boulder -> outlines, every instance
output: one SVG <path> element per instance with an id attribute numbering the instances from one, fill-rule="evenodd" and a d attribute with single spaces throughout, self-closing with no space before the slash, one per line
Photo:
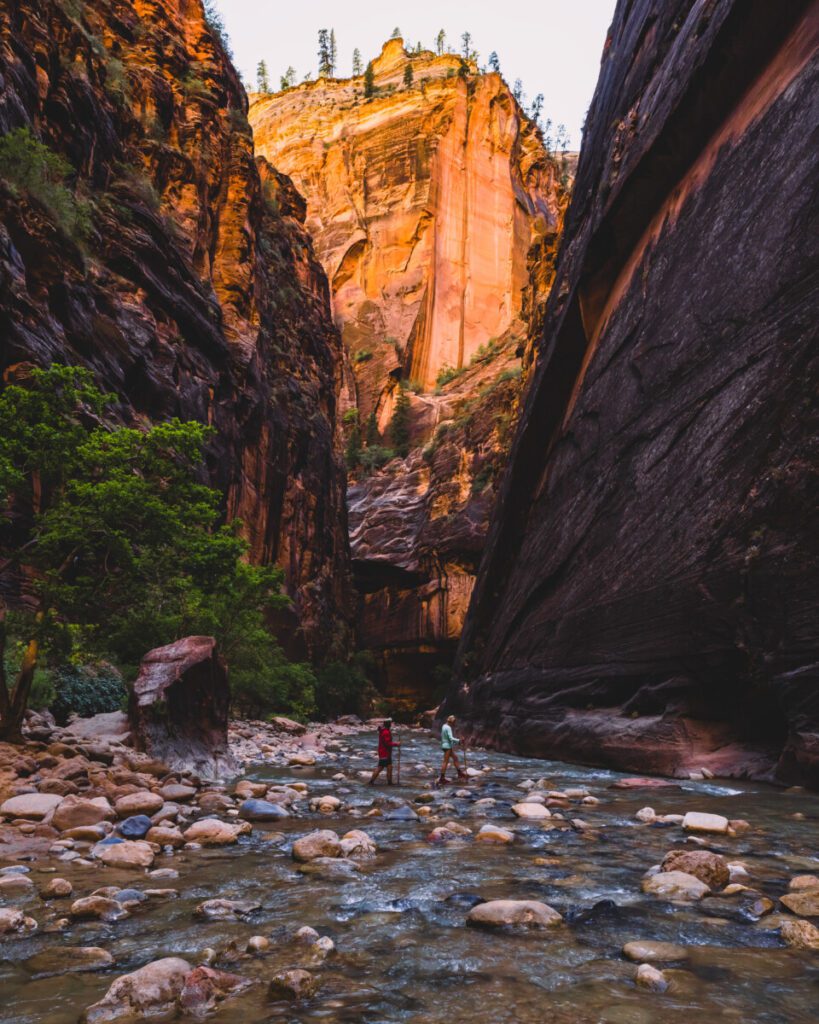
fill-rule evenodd
<path id="1" fill-rule="evenodd" d="M 680 871 L 694 876 L 707 885 L 712 891 L 724 888 L 730 880 L 730 869 L 725 858 L 715 853 L 703 850 L 672 850 L 664 857 L 661 868 L 663 872 Z"/>
<path id="2" fill-rule="evenodd" d="M 815 875 L 800 875 L 792 878 L 788 885 L 789 892 L 806 891 L 815 889 L 819 889 L 819 878 Z"/>
<path id="3" fill-rule="evenodd" d="M 253 829 L 249 823 L 229 823 L 213 818 L 205 818 L 193 823 L 184 833 L 185 842 L 194 842 L 207 846 L 227 845 L 237 842 L 240 835 L 247 834 Z"/>
<path id="4" fill-rule="evenodd" d="M 185 979 L 183 987 L 177 999 L 178 1008 L 182 1015 L 195 1017 L 200 1019 L 214 1009 L 218 1002 L 249 987 L 254 982 L 236 975 L 203 965 L 195 968 Z"/>
<path id="5" fill-rule="evenodd" d="M 0 877 L 0 898 L 11 899 L 21 898 L 34 889 L 34 883 L 31 878 L 24 874 L 10 874 L 5 876 Z"/>
<path id="6" fill-rule="evenodd" d="M 342 801 L 337 797 L 330 795 L 326 795 L 315 798 L 310 801 L 310 810 L 323 814 L 332 814 L 339 810 L 342 806 Z"/>
<path id="7" fill-rule="evenodd" d="M 126 840 L 120 843 L 108 845 L 104 843 L 97 844 L 93 849 L 93 854 L 104 864 L 111 867 L 131 869 L 136 868 L 148 868 L 152 866 L 154 859 L 154 853 L 151 845 L 147 842 L 139 840 Z"/>
<path id="8" fill-rule="evenodd" d="M 561 915 L 552 908 L 541 902 L 530 900 L 492 900 L 473 907 L 468 913 L 467 923 L 474 926 L 491 927 L 517 926 L 532 929 L 544 929 L 560 924 L 562 920 Z"/>
<path id="9" fill-rule="evenodd" d="M 151 818 L 143 814 L 139 814 L 127 818 L 118 825 L 117 830 L 120 835 L 127 839 L 141 839 L 145 837 L 152 827 L 152 822 Z"/>
<path id="10" fill-rule="evenodd" d="M 62 878 L 53 878 L 41 892 L 41 898 L 45 900 L 70 897 L 73 893 L 73 888 L 72 884 L 69 880 Z"/>
<path id="11" fill-rule="evenodd" d="M 19 908 L 0 908 L 0 936 L 9 937 L 23 937 L 37 930 L 38 925 L 34 919 L 25 915 Z"/>
<path id="12" fill-rule="evenodd" d="M 317 876 L 328 880 L 347 881 L 352 881 L 360 870 L 359 865 L 352 859 L 337 857 L 317 857 L 298 865 L 297 870 L 301 874 Z"/>
<path id="13" fill-rule="evenodd" d="M 689 812 L 684 815 L 682 826 L 686 831 L 720 834 L 727 834 L 729 826 L 728 819 L 720 815 L 701 812 Z"/>
<path id="14" fill-rule="evenodd" d="M 178 998 L 192 969 L 188 962 L 176 957 L 169 957 L 148 964 L 141 968 L 114 981 L 103 998 L 86 1010 L 81 1019 L 84 1024 L 102 1024 L 130 1017 L 140 1018 L 154 1016 L 175 1011 Z"/>
<path id="15" fill-rule="evenodd" d="M 275 821 L 289 816 L 289 812 L 281 805 L 262 799 L 251 798 L 244 801 L 239 808 L 239 815 L 243 820 L 259 822 Z"/>
<path id="16" fill-rule="evenodd" d="M 527 803 L 514 804 L 511 809 L 515 815 L 523 819 L 538 820 L 547 819 L 551 817 L 551 813 L 544 805 L 537 803 Z"/>
<path id="17" fill-rule="evenodd" d="M 311 861 L 317 858 L 336 858 L 342 856 L 342 847 L 338 836 L 335 832 L 328 830 L 317 830 L 295 841 L 292 848 L 292 855 L 294 859 L 303 862 Z"/>
<path id="18" fill-rule="evenodd" d="M 630 960 L 640 962 L 671 962 L 685 960 L 688 956 L 688 950 L 683 946 L 669 942 L 646 940 L 639 940 L 626 943 L 623 948 L 624 955 Z"/>
<path id="19" fill-rule="evenodd" d="M 282 716 L 276 716 L 270 720 L 269 725 L 277 732 L 284 733 L 296 736 L 305 734 L 307 730 L 306 726 L 298 722 Z"/>
<path id="20" fill-rule="evenodd" d="M 270 998 L 276 1000 L 299 1000 L 307 998 L 314 994 L 317 987 L 317 983 L 314 977 L 308 971 L 301 969 L 295 969 L 282 972 L 276 975 L 270 982 L 269 991 Z"/>
<path id="21" fill-rule="evenodd" d="M 781 897 L 781 902 L 793 913 L 801 917 L 819 917 L 819 888 L 793 892 L 789 893 Z"/>
<path id="22" fill-rule="evenodd" d="M 173 783 L 163 786 L 160 790 L 160 794 L 164 801 L 173 802 L 187 802 L 196 796 L 197 790 L 195 787 L 182 784 Z"/>
<path id="23" fill-rule="evenodd" d="M 114 812 L 108 800 L 104 797 L 91 799 L 77 795 L 67 795 L 55 809 L 51 821 L 52 826 L 60 831 L 65 831 L 76 828 L 95 825 L 103 821 L 114 817 Z"/>
<path id="24" fill-rule="evenodd" d="M 639 966 L 636 973 L 636 984 L 640 987 L 655 992 L 665 992 L 668 987 L 668 982 L 663 972 L 650 965 L 644 963 Z"/>
<path id="25" fill-rule="evenodd" d="M 71 905 L 69 913 L 72 918 L 79 919 L 98 919 L 111 922 L 127 916 L 127 912 L 117 900 L 100 895 L 91 895 L 77 900 Z"/>
<path id="26" fill-rule="evenodd" d="M 808 921 L 802 920 L 787 920 L 781 925 L 780 932 L 783 939 L 789 946 L 800 950 L 819 951 L 819 929 Z"/>
<path id="27" fill-rule="evenodd" d="M 141 814 L 150 815 L 155 813 L 161 809 L 164 802 L 162 797 L 158 794 L 148 790 L 141 790 L 121 797 L 115 801 L 115 810 L 118 817 L 122 819 Z"/>
<path id="28" fill-rule="evenodd" d="M 26 793 L 8 799 L 0 805 L 0 813 L 9 819 L 25 819 L 35 821 L 40 821 L 57 808 L 62 802 L 64 797 L 58 794 L 44 793 Z"/>
<path id="29" fill-rule="evenodd" d="M 150 652 L 142 659 L 139 675 L 133 686 L 129 707 L 129 715 L 135 747 L 166 763 L 173 770 L 188 769 L 203 778 L 215 778 L 236 771 L 236 765 L 229 751 L 227 728 L 230 696 L 226 668 L 212 637 L 188 637 Z"/>
<path id="30" fill-rule="evenodd" d="M 515 836 L 513 832 L 502 827 L 490 824 L 485 824 L 479 831 L 476 836 L 476 841 L 509 844 L 514 842 Z"/>
<path id="31" fill-rule="evenodd" d="M 145 837 L 146 841 L 150 843 L 154 843 L 160 846 L 170 846 L 177 849 L 185 844 L 185 838 L 178 828 L 164 825 L 151 827 Z"/>
<path id="32" fill-rule="evenodd" d="M 361 830 L 355 829 L 346 833 L 341 839 L 341 853 L 343 857 L 370 857 L 375 856 L 377 849 L 376 844 L 367 833 Z"/>
<path id="33" fill-rule="evenodd" d="M 316 756 L 307 752 L 297 752 L 290 755 L 288 759 L 288 764 L 292 766 L 303 767 L 313 766 L 316 762 Z"/>
<path id="34" fill-rule="evenodd" d="M 642 886 L 643 892 L 674 901 L 695 901 L 701 899 L 709 893 L 709 886 L 693 875 L 680 871 L 669 871 L 656 874 L 643 879 Z"/>

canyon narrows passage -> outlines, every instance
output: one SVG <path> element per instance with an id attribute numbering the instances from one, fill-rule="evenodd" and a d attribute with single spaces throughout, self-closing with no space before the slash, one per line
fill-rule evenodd
<path id="1" fill-rule="evenodd" d="M 335 77 L 335 33 L 322 29 L 319 78 L 271 91 L 263 64 L 253 92 L 238 77 L 219 4 L 200 0 L 5 0 L 0 10 L 0 1009 L 3 1024 L 127 1024 L 156 1019 L 265 1022 L 675 1024 L 698 1019 L 813 1024 L 819 975 L 819 708 L 816 528 L 816 205 L 819 0 L 617 0 L 578 157 L 550 139 L 541 114 L 464 40 L 463 55 L 393 37 L 349 78 Z M 442 718 L 452 713 L 461 771 L 440 780 Z M 387 712 L 398 718 L 391 767 L 371 786 Z"/>

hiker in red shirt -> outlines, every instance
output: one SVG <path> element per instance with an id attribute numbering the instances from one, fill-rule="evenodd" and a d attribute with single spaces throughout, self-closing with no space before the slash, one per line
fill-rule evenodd
<path id="1" fill-rule="evenodd" d="M 394 747 L 400 747 L 400 742 L 392 740 L 392 719 L 387 719 L 379 729 L 378 736 L 378 766 L 374 771 L 368 784 L 373 785 L 383 769 L 386 768 L 388 785 L 393 785 L 392 770 L 392 751 Z"/>

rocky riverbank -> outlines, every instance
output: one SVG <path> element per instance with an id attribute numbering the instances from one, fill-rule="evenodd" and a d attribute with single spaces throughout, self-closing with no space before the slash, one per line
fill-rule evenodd
<path id="1" fill-rule="evenodd" d="M 530 1000 L 542 990 L 543 955 L 556 961 L 568 989 L 591 984 L 590 1013 L 606 993 L 647 1008 L 628 1020 L 673 1021 L 682 1002 L 714 1012 L 729 989 L 750 1005 L 775 964 L 791 978 L 789 999 L 809 1001 L 819 948 L 819 858 L 815 842 L 816 798 L 799 790 L 743 792 L 704 778 L 675 784 L 473 751 L 466 782 L 435 790 L 437 749 L 420 730 L 405 730 L 402 786 L 366 788 L 372 763 L 372 725 L 350 721 L 307 727 L 285 719 L 231 724 L 230 752 L 243 767 L 239 778 L 214 783 L 166 766 L 130 748 L 125 716 L 106 715 L 58 729 L 32 716 L 26 747 L 0 746 L 0 976 L 15 1022 L 99 1022 L 169 1013 L 258 1021 L 287 1017 L 295 1000 L 302 1020 L 340 1020 L 363 1000 L 379 1006 L 398 962 L 424 973 L 424 945 L 445 939 L 447 963 L 471 963 L 474 977 L 494 977 L 511 948 L 520 961 L 505 983 L 519 1021 L 540 1020 Z M 398 985 L 419 985 L 419 1002 L 432 1005 L 440 978 L 420 980 L 413 969 Z M 624 1016 L 560 1016 L 559 985 L 552 994 L 557 1021 L 625 1020 Z M 382 1010 L 378 1020 L 418 1020 L 396 1005 Z M 36 998 L 52 1000 L 47 1017 L 34 1017 Z M 59 995 L 52 982 L 58 974 L 76 979 Z"/>

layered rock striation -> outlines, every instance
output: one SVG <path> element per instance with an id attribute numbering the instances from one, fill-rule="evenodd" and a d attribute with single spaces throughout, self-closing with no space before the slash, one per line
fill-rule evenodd
<path id="1" fill-rule="evenodd" d="M 705 766 L 720 774 L 746 774 L 819 784 L 819 697 L 815 534 L 816 464 L 811 407 L 816 385 L 816 346 L 815 123 L 819 13 L 816 3 L 773 4 L 722 0 L 709 4 L 632 0 L 618 3 L 593 100 L 540 349 L 462 639 L 458 683 L 446 702 L 484 742 L 526 753 L 664 774 Z"/>
<path id="2" fill-rule="evenodd" d="M 220 42 L 206 22 L 200 0 L 102 0 L 91 5 L 73 0 L 13 0 L 0 8 L 0 133 L 22 128 L 69 164 L 68 186 L 75 194 L 81 219 L 55 208 L 52 194 L 28 185 L 42 177 L 37 167 L 16 168 L 0 186 L 0 368 L 6 379 L 24 376 L 27 363 L 76 362 L 92 369 L 101 385 L 119 397 L 119 417 L 133 423 L 178 417 L 210 422 L 217 432 L 208 458 L 211 480 L 226 496 L 226 515 L 241 517 L 254 561 L 281 563 L 294 604 L 292 648 L 318 657 L 344 649 L 348 634 L 349 568 L 345 516 L 345 483 L 337 409 L 342 373 L 341 340 L 331 318 L 327 281 L 303 226 L 305 207 L 287 178 L 256 157 L 247 116 L 247 98 Z"/>

